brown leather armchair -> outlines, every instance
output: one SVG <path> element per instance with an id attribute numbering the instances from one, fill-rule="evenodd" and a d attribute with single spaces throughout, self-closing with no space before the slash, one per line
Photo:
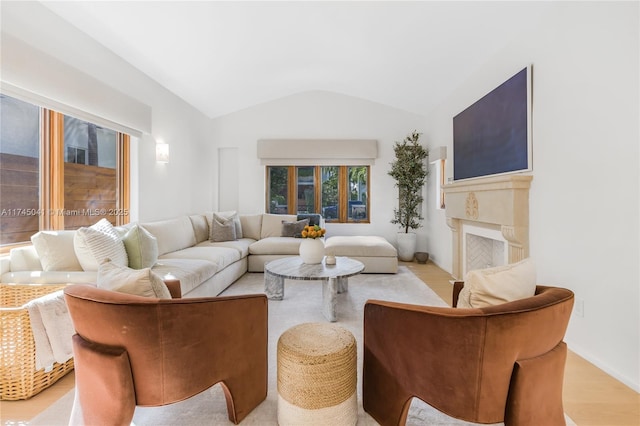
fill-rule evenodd
<path id="1" fill-rule="evenodd" d="M 404 425 L 412 397 L 417 397 L 447 415 L 466 421 L 481 423 L 503 422 L 507 425 L 565 425 L 562 401 L 562 388 L 567 349 L 563 340 L 573 305 L 574 293 L 564 288 L 537 286 L 535 296 L 478 310 L 420 306 L 371 300 L 364 306 L 363 409 L 382 425 Z M 459 282 L 454 288 L 454 305 L 461 287 Z"/>
<path id="2" fill-rule="evenodd" d="M 267 397 L 267 341 L 268 331 L 267 300 L 265 295 L 180 299 L 155 299 L 109 291 L 86 285 L 71 285 L 64 290 L 66 302 L 77 334 L 73 338 L 76 385 L 75 415 L 81 414 L 81 423 L 93 425 L 129 425 L 133 417 L 135 406 L 160 406 L 184 400 L 220 382 L 225 394 L 229 420 L 237 424 Z"/>

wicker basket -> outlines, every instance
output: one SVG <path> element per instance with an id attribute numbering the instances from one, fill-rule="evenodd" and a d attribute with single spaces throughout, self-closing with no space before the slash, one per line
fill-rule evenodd
<path id="1" fill-rule="evenodd" d="M 0 283 L 0 378 L 0 400 L 20 400 L 30 398 L 53 384 L 75 367 L 72 358 L 62 364 L 54 363 L 51 371 L 45 373 L 44 368 L 36 371 L 35 364 L 35 345 L 28 311 L 24 305 L 31 300 L 64 288 L 65 284 L 48 285 L 36 284 L 14 284 Z"/>

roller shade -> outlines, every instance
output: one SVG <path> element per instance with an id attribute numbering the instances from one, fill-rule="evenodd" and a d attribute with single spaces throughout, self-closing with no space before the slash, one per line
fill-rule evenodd
<path id="1" fill-rule="evenodd" d="M 365 139 L 262 139 L 257 141 L 257 155 L 263 165 L 323 165 L 327 166 L 342 165 L 373 165 L 377 156 L 377 140 Z"/>
<path id="2" fill-rule="evenodd" d="M 2 47 L 2 61 L 1 65 L 2 77 L 0 89 L 6 95 L 46 108 L 50 109 L 121 132 L 138 137 L 144 133 L 151 134 L 152 112 L 151 107 L 125 94 L 33 47 L 13 37 L 3 34 Z"/>

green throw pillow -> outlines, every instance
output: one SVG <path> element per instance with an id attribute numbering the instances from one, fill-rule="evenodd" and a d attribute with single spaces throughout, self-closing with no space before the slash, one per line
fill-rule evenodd
<path id="1" fill-rule="evenodd" d="M 122 239 L 128 256 L 128 264 L 130 268 L 137 269 L 150 268 L 157 262 L 158 254 L 158 248 L 157 239 L 145 229 L 137 224 L 134 224 L 127 232 Z"/>

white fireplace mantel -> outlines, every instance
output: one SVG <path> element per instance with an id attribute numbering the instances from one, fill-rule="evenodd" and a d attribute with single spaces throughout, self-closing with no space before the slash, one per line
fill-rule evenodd
<path id="1" fill-rule="evenodd" d="M 467 180 L 444 185 L 447 224 L 452 229 L 453 247 L 453 262 L 452 275 L 458 279 L 462 279 L 463 264 L 462 253 L 462 241 L 461 228 L 464 223 L 499 230 L 508 242 L 508 262 L 513 263 L 521 260 L 529 256 L 529 189 L 533 175 L 505 175 L 492 177 Z"/>

